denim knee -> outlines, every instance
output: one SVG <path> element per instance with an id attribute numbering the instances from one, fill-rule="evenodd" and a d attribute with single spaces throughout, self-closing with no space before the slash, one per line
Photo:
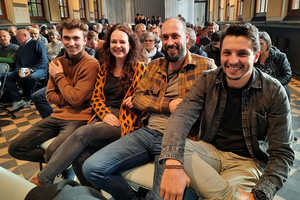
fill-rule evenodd
<path id="1" fill-rule="evenodd" d="M 46 100 L 46 87 L 42 88 L 39 90 L 33 93 L 32 98 L 34 102 L 39 100 L 40 99 Z"/>
<path id="2" fill-rule="evenodd" d="M 97 185 L 99 185 L 99 183 L 108 175 L 102 174 L 102 169 L 97 166 L 96 166 L 95 162 L 92 161 L 94 160 L 88 159 L 83 163 L 82 170 L 83 174 L 88 181 L 93 184 L 94 181 L 97 181 Z"/>
<path id="3" fill-rule="evenodd" d="M 13 157 L 17 159 L 20 159 L 22 156 L 18 153 L 16 152 L 20 152 L 20 146 L 19 144 L 15 142 L 15 139 L 10 145 L 8 149 L 8 153 Z"/>

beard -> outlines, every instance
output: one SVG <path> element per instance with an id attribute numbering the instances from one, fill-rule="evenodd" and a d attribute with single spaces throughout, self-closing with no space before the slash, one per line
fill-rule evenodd
<path id="1" fill-rule="evenodd" d="M 172 56 L 167 53 L 169 52 L 167 52 L 169 48 L 172 49 L 174 48 L 174 45 L 170 46 L 163 46 L 162 51 L 163 54 L 164 52 L 165 58 L 166 60 L 170 62 L 176 62 L 180 60 L 184 57 L 185 53 L 185 49 L 181 46 L 178 45 L 176 48 L 178 50 L 178 54 L 176 56 Z"/>

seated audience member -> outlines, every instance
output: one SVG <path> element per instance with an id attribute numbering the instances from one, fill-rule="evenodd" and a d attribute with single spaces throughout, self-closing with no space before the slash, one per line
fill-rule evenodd
<path id="1" fill-rule="evenodd" d="M 43 36 L 41 36 L 41 35 L 38 30 L 39 29 L 33 28 L 31 28 L 30 31 L 30 35 L 32 39 L 41 41 L 45 46 L 48 44 L 48 40 Z"/>
<path id="2" fill-rule="evenodd" d="M 10 26 L 8 29 L 9 34 L 11 37 L 10 43 L 14 44 L 19 45 L 18 41 L 16 37 L 17 29 L 15 26 Z"/>
<path id="3" fill-rule="evenodd" d="M 1 31 L 0 32 L 0 45 L 1 43 L 0 50 L 0 63 L 8 63 L 10 67 L 10 71 L 14 71 L 15 70 L 15 66 L 16 58 L 19 46 L 15 44 L 10 43 L 11 39 L 11 37 L 7 31 L 3 30 Z"/>
<path id="4" fill-rule="evenodd" d="M 47 62 L 48 62 L 45 45 L 41 42 L 30 38 L 29 31 L 22 29 L 17 32 L 17 39 L 21 45 L 18 49 L 18 55 L 16 61 L 16 67 L 15 71 L 9 73 L 6 81 L 6 85 L 9 96 L 13 102 L 11 110 L 12 111 L 16 110 L 24 106 L 28 107 L 31 101 L 31 95 L 35 90 L 38 80 L 45 77 L 47 73 Z M 23 94 L 25 97 L 25 102 L 22 98 L 19 92 L 16 82 L 22 79 L 27 79 L 27 83 L 22 86 L 23 90 Z M 21 74 L 21 68 L 26 68 L 25 74 Z"/>
<path id="5" fill-rule="evenodd" d="M 138 12 L 135 19 L 135 25 L 139 24 L 140 22 L 141 24 L 140 19 L 140 14 Z"/>
<path id="6" fill-rule="evenodd" d="M 200 37 L 200 39 L 203 31 L 203 26 L 197 26 L 197 34 L 196 35 L 198 40 L 199 35 Z"/>
<path id="7" fill-rule="evenodd" d="M 157 24 L 155 22 L 155 20 L 156 22 L 155 17 L 153 14 L 151 17 L 151 21 L 150 22 L 152 26 Z"/>
<path id="8" fill-rule="evenodd" d="M 285 53 L 282 52 L 274 46 L 272 46 L 271 38 L 270 37 L 267 32 L 263 31 L 262 30 L 259 34 L 260 46 L 261 46 L 259 60 L 255 63 L 255 67 L 259 68 L 262 71 L 277 79 L 283 86 L 285 89 L 289 99 L 290 101 L 290 95 L 288 83 L 290 82 L 292 77 L 292 73 L 289 61 L 288 60 Z"/>
<path id="9" fill-rule="evenodd" d="M 109 23 L 108 19 L 107 19 L 105 14 L 102 14 L 101 17 L 101 19 L 99 19 L 99 24 L 102 24 L 104 27 L 104 24 L 109 24 Z"/>
<path id="10" fill-rule="evenodd" d="M 100 40 L 104 40 L 105 38 L 104 39 L 105 33 L 103 31 L 103 25 L 99 23 L 98 24 L 97 23 L 94 31 L 98 34 L 98 39 Z"/>
<path id="11" fill-rule="evenodd" d="M 95 50 L 98 49 L 98 37 L 97 33 L 91 30 L 91 31 L 88 32 L 87 37 L 87 41 L 85 45 L 86 46 L 90 48 Z"/>
<path id="12" fill-rule="evenodd" d="M 51 29 L 48 33 L 51 43 L 48 43 L 46 46 L 46 50 L 48 57 L 50 61 L 55 59 L 56 57 L 63 47 L 63 43 L 59 40 L 59 34 L 57 30 L 53 30 Z"/>
<path id="13" fill-rule="evenodd" d="M 38 40 L 42 42 L 43 42 L 46 46 L 48 43 L 47 37 L 46 39 L 41 33 L 40 35 L 41 29 L 38 24 L 34 24 L 33 26 L 32 24 L 32 28 L 36 28 L 39 32 L 39 35 Z"/>
<path id="14" fill-rule="evenodd" d="M 8 151 L 10 155 L 17 159 L 35 162 L 48 162 L 52 155 L 61 144 L 79 127 L 86 124 L 92 113 L 92 109 L 90 101 L 97 76 L 99 69 L 99 64 L 96 59 L 86 53 L 84 49 L 84 43 L 86 39 L 87 30 L 83 22 L 77 19 L 66 19 L 60 23 L 58 30 L 62 38 L 62 41 L 66 50 L 65 56 L 56 59 L 49 64 L 49 79 L 46 92 L 48 101 L 57 105 L 54 111 L 51 115 L 36 123 L 30 128 L 10 143 Z M 44 152 L 38 145 L 56 136 L 56 138 Z"/>
<path id="15" fill-rule="evenodd" d="M 143 37 L 142 42 L 146 50 L 147 62 L 146 62 L 147 64 L 151 61 L 155 59 L 160 57 L 164 57 L 164 54 L 157 50 L 156 45 L 160 40 L 151 32 L 147 32 Z"/>
<path id="16" fill-rule="evenodd" d="M 56 30 L 56 24 L 55 26 L 54 24 L 50 26 L 50 31 L 51 29 Z"/>
<path id="17" fill-rule="evenodd" d="M 95 87 L 92 99 L 92 103 L 94 114 L 91 119 L 91 123 L 85 126 L 80 127 L 58 148 L 42 171 L 38 173 L 37 177 L 33 178 L 32 182 L 38 185 L 47 184 L 51 184 L 56 176 L 71 164 L 76 161 L 78 157 L 86 155 L 85 151 L 88 149 L 95 149 L 94 152 L 100 149 L 124 135 L 128 134 L 134 130 L 139 111 L 132 109 L 131 97 L 136 88 L 135 87 L 142 77 L 145 67 L 141 61 L 145 59 L 141 53 L 142 47 L 132 30 L 123 25 L 117 24 L 108 31 L 106 42 L 103 47 L 103 57 L 104 63 L 101 67 Z M 80 173 L 76 173 L 82 185 L 89 185 L 81 173 L 81 165 L 79 166 Z"/>
<path id="18" fill-rule="evenodd" d="M 129 23 L 125 23 L 123 24 L 132 30 L 132 25 Z"/>
<path id="19" fill-rule="evenodd" d="M 199 41 L 199 45 L 201 46 L 205 46 L 209 44 L 210 44 L 211 40 L 212 33 L 214 33 L 216 29 L 216 23 L 212 21 L 208 22 L 206 26 L 205 31 L 206 32 L 205 35 L 207 34 L 207 36 L 200 37 L 202 38 Z"/>
<path id="20" fill-rule="evenodd" d="M 200 39 L 206 37 L 207 37 L 207 27 L 205 27 L 207 26 L 203 27 L 202 31 L 202 35 L 197 37 L 196 44 L 198 44 L 200 47 Z"/>
<path id="21" fill-rule="evenodd" d="M 161 18 L 162 17 L 158 16 L 157 15 L 156 26 L 160 27 L 160 25 L 164 24 L 161 22 Z"/>
<path id="22" fill-rule="evenodd" d="M 194 30 L 190 28 L 187 28 L 187 30 L 189 34 L 189 38 L 188 42 L 186 46 L 188 50 L 192 53 L 198 54 L 198 55 L 202 56 L 207 57 L 206 53 L 202 50 L 202 48 L 197 45 L 196 44 L 196 35 Z"/>
<path id="23" fill-rule="evenodd" d="M 86 160 L 83 166 L 83 172 L 88 181 L 97 187 L 106 191 L 112 195 L 115 200 L 134 199 L 138 199 L 137 194 L 119 173 L 120 170 L 126 170 L 152 161 L 160 155 L 161 147 L 161 142 L 166 123 L 170 115 L 175 109 L 198 76 L 205 70 L 216 67 L 211 59 L 206 58 L 190 53 L 186 48 L 186 43 L 188 36 L 185 24 L 178 18 L 168 18 L 162 28 L 162 33 L 163 49 L 165 54 L 165 58 L 159 58 L 149 63 L 145 73 L 145 76 L 138 85 L 136 90 L 132 98 L 133 107 L 137 109 L 145 112 L 141 114 L 142 118 L 139 125 L 147 125 L 131 133 L 108 145 L 94 154 Z M 178 46 L 178 48 L 173 47 L 175 42 Z M 157 199 L 159 196 L 155 196 L 151 199 Z M 175 35 L 179 37 L 172 37 Z"/>
<path id="24" fill-rule="evenodd" d="M 147 22 L 143 14 L 140 14 L 140 23 L 144 24 L 145 26 L 146 28 L 147 26 Z"/>
<path id="25" fill-rule="evenodd" d="M 160 43 L 156 44 L 156 49 L 157 47 L 158 51 L 161 51 L 162 47 L 162 42 L 160 37 L 161 35 L 161 29 L 159 27 L 155 26 L 154 25 L 151 29 L 151 32 L 155 34 L 159 40 L 159 42 Z"/>
<path id="26" fill-rule="evenodd" d="M 135 26 L 135 31 L 137 35 L 137 36 L 140 40 L 140 42 L 143 36 L 144 34 L 145 36 L 146 30 L 146 26 L 143 24 L 141 23 Z"/>
<path id="27" fill-rule="evenodd" d="M 26 30 L 30 33 L 30 28 L 31 30 L 32 26 L 26 26 Z"/>
<path id="28" fill-rule="evenodd" d="M 196 81 L 188 93 L 172 114 L 163 137 L 162 150 L 159 162 L 164 166 L 160 190 L 161 197 L 167 199 L 170 195 L 177 199 L 182 199 L 185 188 L 190 185 L 204 199 L 249 199 L 262 200 L 273 199 L 276 193 L 287 179 L 295 156 L 292 147 L 293 140 L 292 133 L 290 107 L 286 93 L 280 82 L 255 68 L 254 64 L 258 59 L 260 51 L 259 37 L 257 28 L 249 23 L 231 25 L 223 32 L 221 42 L 221 68 L 204 72 Z M 186 140 L 186 135 L 200 115 L 201 121 L 201 141 Z M 156 171 L 156 175 L 160 176 L 161 172 Z"/>
<path id="29" fill-rule="evenodd" d="M 46 38 L 49 44 L 51 41 L 49 37 L 49 32 L 46 26 L 42 26 L 41 29 L 40 34 Z"/>
<path id="30" fill-rule="evenodd" d="M 218 67 L 221 66 L 220 53 L 220 46 L 221 34 L 223 34 L 219 31 L 213 33 L 211 38 L 211 42 L 210 44 L 203 47 L 203 51 L 205 51 L 207 55 L 207 57 L 212 58 L 215 62 L 215 63 Z"/>
<path id="31" fill-rule="evenodd" d="M 44 87 L 37 91 L 32 94 L 32 99 L 38 111 L 43 119 L 49 116 L 53 113 L 53 109 L 50 104 L 47 100 L 46 95 L 46 87 Z M 95 56 L 95 50 L 92 49 L 84 46 L 85 51 L 90 55 L 93 57 Z M 56 57 L 57 58 L 65 55 L 66 49 L 64 48 L 63 47 Z"/>

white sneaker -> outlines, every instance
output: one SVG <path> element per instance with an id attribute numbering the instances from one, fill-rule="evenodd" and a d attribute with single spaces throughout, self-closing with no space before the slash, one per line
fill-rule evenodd
<path id="1" fill-rule="evenodd" d="M 27 103 L 23 100 L 17 102 L 13 102 L 12 107 L 10 110 L 10 111 L 14 111 L 26 105 Z"/>

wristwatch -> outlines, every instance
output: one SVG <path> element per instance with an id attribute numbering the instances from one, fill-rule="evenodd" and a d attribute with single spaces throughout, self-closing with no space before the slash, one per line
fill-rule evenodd
<path id="1" fill-rule="evenodd" d="M 253 193 L 254 199 L 257 200 L 267 200 L 267 196 L 266 195 L 263 191 L 257 189 L 253 189 L 251 193 Z"/>
<path id="2" fill-rule="evenodd" d="M 30 69 L 31 73 L 33 73 L 35 71 L 32 69 Z"/>

